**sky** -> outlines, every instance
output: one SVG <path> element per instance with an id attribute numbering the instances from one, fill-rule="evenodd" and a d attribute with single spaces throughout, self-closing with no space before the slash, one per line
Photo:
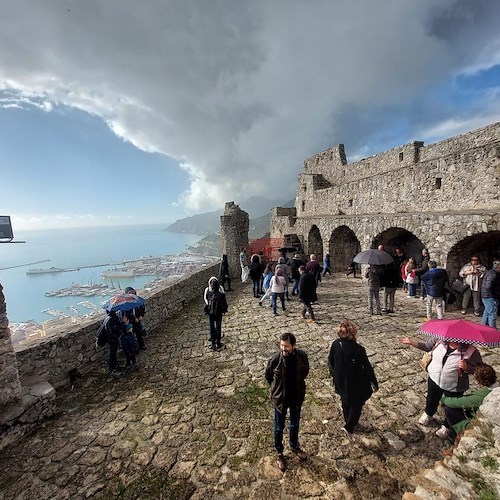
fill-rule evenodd
<path id="1" fill-rule="evenodd" d="M 15 229 L 172 222 L 188 215 L 222 208 L 227 201 L 241 202 L 256 194 L 272 200 L 293 199 L 304 159 L 339 143 L 344 144 L 349 162 L 416 140 L 432 143 L 500 120 L 500 10 L 496 0 L 383 0 L 309 0 L 119 0 L 0 0 L 0 215 L 10 215 Z"/>

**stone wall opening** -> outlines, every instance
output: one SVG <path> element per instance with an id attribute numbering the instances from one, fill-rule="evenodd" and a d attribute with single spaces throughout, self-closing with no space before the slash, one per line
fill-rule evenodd
<path id="1" fill-rule="evenodd" d="M 310 230 L 308 236 L 308 254 L 315 254 L 319 262 L 322 262 L 323 256 L 323 241 L 319 229 L 316 225 L 313 225 Z"/>
<path id="2" fill-rule="evenodd" d="M 354 232 L 347 226 L 338 226 L 332 233 L 329 242 L 329 252 L 331 256 L 333 271 L 346 271 L 354 256 L 361 251 L 361 246 L 359 241 Z"/>
<path id="3" fill-rule="evenodd" d="M 396 227 L 392 227 L 385 230 L 375 237 L 372 242 L 372 247 L 377 248 L 380 243 L 384 245 L 386 251 L 393 254 L 396 247 L 401 247 L 406 258 L 413 257 L 418 262 L 422 259 L 422 250 L 426 245 L 412 233 L 404 228 Z"/>
<path id="4" fill-rule="evenodd" d="M 451 281 L 458 277 L 458 274 L 462 266 L 470 262 L 471 255 L 476 255 L 480 258 L 480 262 L 489 269 L 491 269 L 493 260 L 500 260 L 500 231 L 493 231 L 485 233 L 480 233 L 469 236 L 456 243 L 450 250 L 447 256 L 447 263 L 446 268 Z"/>

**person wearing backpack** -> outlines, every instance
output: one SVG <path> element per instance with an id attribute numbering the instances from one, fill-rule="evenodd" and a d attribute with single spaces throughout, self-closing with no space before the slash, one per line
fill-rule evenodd
<path id="1" fill-rule="evenodd" d="M 142 305 L 129 310 L 125 311 L 125 315 L 129 318 L 130 323 L 132 324 L 133 330 L 136 336 L 137 342 L 140 350 L 146 350 L 147 348 L 144 341 L 144 336 L 145 332 L 142 323 L 143 318 L 145 314 L 145 306 Z M 137 293 L 135 289 L 131 287 L 126 287 L 123 293 L 137 295 Z"/>
<path id="2" fill-rule="evenodd" d="M 210 336 L 209 340 L 210 344 L 209 348 L 213 350 L 219 350 L 223 348 L 221 340 L 222 332 L 221 334 L 222 317 L 227 311 L 228 307 L 225 292 L 223 288 L 219 283 L 218 279 L 213 276 L 209 280 L 204 292 L 205 312 L 208 316 L 209 320 Z"/>
<path id="3" fill-rule="evenodd" d="M 125 330 L 124 325 L 115 312 L 113 311 L 108 313 L 109 318 L 105 325 L 108 333 L 109 355 L 108 361 L 109 373 L 113 376 L 119 376 L 122 371 L 118 365 L 117 354 L 121 337 Z"/>

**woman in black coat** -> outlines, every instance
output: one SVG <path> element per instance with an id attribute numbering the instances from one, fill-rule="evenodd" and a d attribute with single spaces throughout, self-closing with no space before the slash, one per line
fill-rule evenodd
<path id="1" fill-rule="evenodd" d="M 369 361 L 364 347 L 357 343 L 356 338 L 358 329 L 355 323 L 348 320 L 343 320 L 338 327 L 338 334 L 339 338 L 332 343 L 328 359 L 335 390 L 341 397 L 345 426 L 341 429 L 347 436 L 352 441 L 355 426 L 358 424 L 364 404 L 378 388 L 378 383 L 373 369 Z"/>

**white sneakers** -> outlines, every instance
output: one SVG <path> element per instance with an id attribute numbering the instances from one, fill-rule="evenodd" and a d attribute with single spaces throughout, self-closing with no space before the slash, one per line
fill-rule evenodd
<path id="1" fill-rule="evenodd" d="M 446 426 L 442 425 L 435 433 L 437 436 L 443 439 L 446 439 L 449 435 L 451 431 Z"/>
<path id="2" fill-rule="evenodd" d="M 343 428 L 342 426 L 341 431 L 343 431 L 349 440 L 349 441 L 353 442 L 355 439 L 353 434 L 347 431 L 347 430 L 344 426 Z"/>
<path id="3" fill-rule="evenodd" d="M 428 415 L 424 412 L 420 417 L 418 421 L 418 423 L 424 426 L 428 426 L 433 417 L 432 417 Z"/>

